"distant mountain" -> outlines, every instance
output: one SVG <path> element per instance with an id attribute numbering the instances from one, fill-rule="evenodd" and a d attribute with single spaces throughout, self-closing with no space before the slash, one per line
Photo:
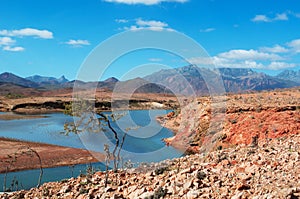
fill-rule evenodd
<path id="1" fill-rule="evenodd" d="M 290 70 L 284 70 L 283 72 L 279 73 L 276 77 L 280 79 L 289 80 L 299 83 L 300 83 L 300 70 L 296 71 Z"/>
<path id="2" fill-rule="evenodd" d="M 0 75 L 0 82 L 10 83 L 21 86 L 25 87 L 36 88 L 40 87 L 40 85 L 35 82 L 28 80 L 24 78 L 18 76 L 11 73 L 6 72 L 1 74 Z"/>
<path id="3" fill-rule="evenodd" d="M 114 88 L 114 92 L 121 93 L 163 93 L 171 93 L 170 90 L 169 90 L 162 86 L 154 83 L 152 83 L 142 78 L 135 78 L 130 80 L 119 82 L 117 82 Z"/>
<path id="4" fill-rule="evenodd" d="M 66 79 L 65 76 L 61 76 L 60 78 L 50 77 L 41 76 L 37 75 L 35 75 L 33 76 L 27 77 L 26 79 L 36 83 L 40 85 L 38 86 L 48 89 L 55 89 L 64 87 L 63 84 L 68 82 L 70 81 Z"/>
<path id="5" fill-rule="evenodd" d="M 212 76 L 214 73 L 213 71 L 203 68 L 199 68 L 193 65 L 189 65 L 191 66 L 186 66 L 181 68 L 171 69 L 165 69 L 154 73 L 143 78 L 146 80 L 150 82 L 158 84 L 163 85 L 172 91 L 173 93 L 187 95 L 195 94 L 199 95 L 208 93 L 208 89 L 204 80 L 200 74 L 199 71 L 206 74 L 207 73 L 211 73 Z M 196 91 L 196 93 L 193 92 Z"/>
<path id="6" fill-rule="evenodd" d="M 289 80 L 285 80 L 270 76 L 263 73 L 258 73 L 250 69 L 236 68 L 221 68 L 217 70 L 213 70 L 205 68 L 199 68 L 194 65 L 190 65 L 180 68 L 163 70 L 144 77 L 147 81 L 155 83 L 159 83 L 171 89 L 173 92 L 183 94 L 190 94 L 194 92 L 198 95 L 208 94 L 209 92 L 205 82 L 209 82 L 212 86 L 216 81 L 217 83 L 218 73 L 219 73 L 223 80 L 224 86 L 226 92 L 238 92 L 250 90 L 266 90 L 278 88 L 287 88 L 297 86 L 299 86 L 300 84 Z"/>
<path id="7" fill-rule="evenodd" d="M 220 68 L 219 70 L 222 76 L 222 77 L 226 90 L 230 92 L 238 92 L 248 90 L 267 90 L 279 88 L 287 88 L 296 86 L 300 86 L 297 83 L 289 80 L 283 80 L 276 77 L 269 76 L 264 73 L 257 73 L 250 69 L 242 69 L 224 68 Z"/>
<path id="8" fill-rule="evenodd" d="M 102 82 L 109 83 L 115 83 L 119 81 L 118 79 L 114 77 L 111 77 L 107 79 Z"/>
<path id="9" fill-rule="evenodd" d="M 103 81 L 99 81 L 97 85 L 98 88 L 107 89 L 112 91 L 113 90 L 115 86 L 119 81 L 117 78 L 113 77 L 112 77 L 110 78 L 109 78 Z"/>
<path id="10" fill-rule="evenodd" d="M 65 76 L 61 76 L 60 78 L 50 77 L 41 76 L 37 75 L 33 75 L 35 76 L 26 77 L 26 79 L 37 83 L 48 83 L 46 82 L 53 83 L 64 83 L 70 81 L 66 79 Z"/>
<path id="11" fill-rule="evenodd" d="M 254 76 L 258 74 L 259 73 L 254 72 L 252 69 L 240 68 L 220 68 L 218 69 L 223 77 L 237 77 Z"/>
<path id="12" fill-rule="evenodd" d="M 172 93 L 186 95 L 196 94 L 197 95 L 205 95 L 211 93 L 213 89 L 224 86 L 226 92 L 238 92 L 254 90 L 267 90 L 279 88 L 286 88 L 300 86 L 300 69 L 298 72 L 292 71 L 285 71 L 274 77 L 261 73 L 256 72 L 250 69 L 236 68 L 222 68 L 218 69 L 200 68 L 194 65 L 190 65 L 184 67 L 173 69 L 167 69 L 156 72 L 143 78 L 137 78 L 125 81 L 120 81 L 113 77 L 109 78 L 104 81 L 85 82 L 78 80 L 69 81 L 63 76 L 59 78 L 38 76 L 39 75 L 32 76 L 25 78 L 20 77 L 11 73 L 4 73 L 0 74 L 1 89 L 10 88 L 9 92 L 15 90 L 20 90 L 24 87 L 33 89 L 39 92 L 60 89 L 77 87 L 79 89 L 101 89 L 124 93 Z M 217 85 L 218 81 L 222 83 L 222 85 Z M 209 90 L 207 84 L 212 85 Z M 25 93 L 33 92 L 33 90 L 29 90 Z M 222 81 L 219 80 L 221 76 Z"/>

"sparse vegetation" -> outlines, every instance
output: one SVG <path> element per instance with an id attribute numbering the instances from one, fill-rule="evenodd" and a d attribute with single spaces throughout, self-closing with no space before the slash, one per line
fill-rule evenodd
<path id="1" fill-rule="evenodd" d="M 25 95 L 14 93 L 10 93 L 10 92 L 4 96 L 9 99 L 17 99 L 25 97 L 23 96 Z"/>
<path id="2" fill-rule="evenodd" d="M 160 175 L 169 170 L 169 168 L 167 167 L 163 167 L 155 169 L 154 173 L 157 175 Z"/>
<path id="3" fill-rule="evenodd" d="M 201 171 L 198 171 L 197 174 L 197 179 L 202 180 L 204 180 L 206 177 L 207 176 L 205 172 Z"/>
<path id="4" fill-rule="evenodd" d="M 43 169 L 41 157 L 37 151 L 29 147 L 22 147 L 18 149 L 17 148 L 16 152 L 10 155 L 7 155 L 7 158 L 0 161 L 1 164 L 5 165 L 6 169 L 3 181 L 3 190 L 6 191 L 10 191 L 17 190 L 19 189 L 19 185 L 21 185 L 21 182 L 20 182 L 14 177 L 11 183 L 9 188 L 6 187 L 7 183 L 7 175 L 10 169 L 18 160 L 19 159 L 23 157 L 21 156 L 28 156 L 32 159 L 34 159 L 35 156 L 38 160 L 38 162 L 40 171 L 38 180 L 36 185 L 38 188 L 41 184 L 42 179 L 43 175 Z"/>

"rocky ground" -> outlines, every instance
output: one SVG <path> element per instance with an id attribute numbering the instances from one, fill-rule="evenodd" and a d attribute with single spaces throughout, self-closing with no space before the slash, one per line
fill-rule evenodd
<path id="1" fill-rule="evenodd" d="M 121 171 L 117 173 L 109 172 L 108 179 L 108 184 L 105 188 L 105 172 L 98 172 L 92 175 L 84 176 L 58 182 L 47 183 L 38 188 L 34 188 L 28 191 L 23 191 L 7 194 L 2 194 L 0 197 L 4 199 L 9 198 L 109 198 L 129 198 L 133 199 L 144 198 L 229 198 L 237 199 L 248 198 L 300 198 L 300 154 L 299 150 L 300 142 L 300 135 L 293 135 L 288 137 L 277 138 L 271 139 L 266 143 L 259 142 L 258 145 L 248 146 L 241 146 L 216 151 L 204 154 L 197 154 L 149 165 L 145 164 L 136 169 L 132 169 Z"/>
<path id="2" fill-rule="evenodd" d="M 270 138 L 275 138 L 287 135 L 300 133 L 300 88 L 275 91 L 267 91 L 255 93 L 229 95 L 213 99 L 205 97 L 194 100 L 185 106 L 179 111 L 171 113 L 164 117 L 158 118 L 162 125 L 173 130 L 176 134 L 175 136 L 166 140 L 167 143 L 178 148 L 182 148 L 197 152 L 204 150 L 202 146 L 210 145 L 207 149 L 222 147 L 229 147 L 241 144 L 250 144 L 253 137 L 257 136 L 260 141 Z"/>

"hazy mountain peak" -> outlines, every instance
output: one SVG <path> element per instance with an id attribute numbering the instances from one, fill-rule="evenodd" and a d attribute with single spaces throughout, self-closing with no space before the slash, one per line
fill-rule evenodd
<path id="1" fill-rule="evenodd" d="M 251 69 L 245 68 L 219 68 L 220 73 L 224 76 L 236 76 L 234 77 L 247 76 L 257 74 L 259 74 L 255 72 Z"/>
<path id="2" fill-rule="evenodd" d="M 57 79 L 59 81 L 57 82 L 64 83 L 70 81 L 64 77 L 66 76 L 62 75 L 61 77 Z"/>
<path id="3" fill-rule="evenodd" d="M 7 72 L 3 72 L 5 73 L 0 74 L 0 82 L 12 83 L 18 85 L 27 87 L 31 87 L 35 88 L 39 86 L 39 85 L 34 82 L 18 76 L 12 73 Z"/>
<path id="4" fill-rule="evenodd" d="M 103 81 L 106 83 L 115 83 L 119 81 L 118 79 L 114 77 L 109 77 L 111 78 L 107 78 L 107 79 Z"/>
<path id="5" fill-rule="evenodd" d="M 285 70 L 283 71 L 276 76 L 276 77 L 281 79 L 294 81 L 298 83 L 300 83 L 300 70 L 296 71 L 290 70 Z"/>
<path id="6" fill-rule="evenodd" d="M 42 76 L 38 75 L 35 75 L 28 77 L 25 79 L 38 83 L 64 83 L 70 81 L 66 79 L 64 75 L 63 74 L 60 78 L 50 77 Z"/>

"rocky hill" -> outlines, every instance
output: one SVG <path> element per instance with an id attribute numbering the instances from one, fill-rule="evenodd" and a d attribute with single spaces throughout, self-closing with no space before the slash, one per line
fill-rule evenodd
<path id="1" fill-rule="evenodd" d="M 258 140 L 264 140 L 271 139 L 291 134 L 296 134 L 300 133 L 300 88 L 293 89 L 243 94 L 229 95 L 224 97 L 212 99 L 206 97 L 200 98 L 189 103 L 185 106 L 181 108 L 180 112 L 175 112 L 164 117 L 158 118 L 163 125 L 177 132 L 174 137 L 166 140 L 169 144 L 179 148 L 187 149 L 198 152 L 202 150 L 207 150 L 200 147 L 206 146 L 214 149 L 242 144 L 250 145 L 252 141 L 252 138 L 257 136 Z"/>
<path id="2" fill-rule="evenodd" d="M 277 75 L 276 77 L 281 79 L 294 81 L 295 82 L 300 83 L 300 70 L 296 71 L 290 70 L 286 70 L 282 72 Z"/>

